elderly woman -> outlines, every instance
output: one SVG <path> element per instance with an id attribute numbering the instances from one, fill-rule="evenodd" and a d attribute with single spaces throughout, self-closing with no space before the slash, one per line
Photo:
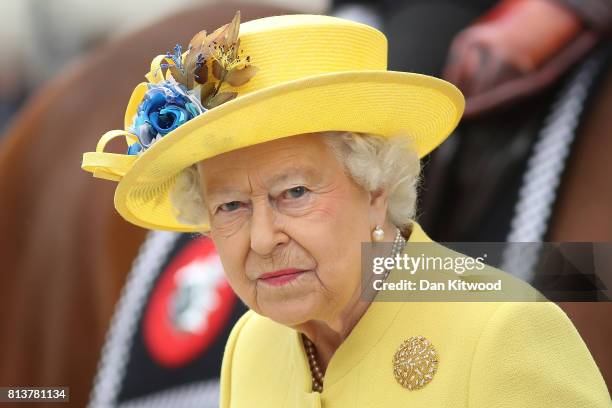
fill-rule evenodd
<path id="1" fill-rule="evenodd" d="M 386 38 L 371 27 L 331 17 L 302 15 L 272 17 L 240 24 L 238 13 L 232 22 L 211 33 L 197 33 L 184 54 L 180 48 L 154 59 L 147 80 L 135 89 L 126 112 L 125 131 L 112 131 L 103 136 L 95 152 L 85 153 L 83 167 L 100 177 L 119 181 L 114 206 L 126 220 L 147 228 L 206 233 L 214 240 L 231 287 L 250 309 L 234 326 L 226 347 L 221 376 L 221 407 L 610 407 L 610 397 L 596 365 L 568 317 L 551 302 L 417 302 L 405 300 L 385 303 L 361 271 L 376 252 L 392 257 L 410 253 L 410 243 L 427 243 L 439 249 L 414 220 L 420 158 L 441 143 L 455 127 L 463 111 L 463 98 L 454 86 L 432 77 L 386 70 Z M 117 136 L 125 137 L 129 147 L 127 156 L 103 152 L 106 142 Z M 393 280 L 398 268 L 392 267 L 379 275 L 378 284 Z M 372 243 L 373 253 L 363 250 Z"/>

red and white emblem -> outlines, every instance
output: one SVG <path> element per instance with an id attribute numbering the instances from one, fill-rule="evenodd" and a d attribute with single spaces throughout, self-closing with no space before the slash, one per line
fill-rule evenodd
<path id="1" fill-rule="evenodd" d="M 145 344 L 152 357 L 158 364 L 170 368 L 182 366 L 203 353 L 211 345 L 227 323 L 237 299 L 226 279 L 220 259 L 212 241 L 207 238 L 198 238 L 185 245 L 162 273 L 154 289 L 143 320 L 143 332 Z"/>

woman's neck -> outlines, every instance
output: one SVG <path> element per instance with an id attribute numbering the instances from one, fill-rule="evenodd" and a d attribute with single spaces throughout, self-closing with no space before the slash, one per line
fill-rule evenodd
<path id="1" fill-rule="evenodd" d="M 345 340 L 349 335 L 355 326 L 367 310 L 371 302 L 363 300 L 358 294 L 356 299 L 336 318 L 330 321 L 312 320 L 295 327 L 295 329 L 307 336 L 315 346 L 317 354 L 317 361 L 322 371 L 325 372 L 330 360 L 338 348 Z"/>

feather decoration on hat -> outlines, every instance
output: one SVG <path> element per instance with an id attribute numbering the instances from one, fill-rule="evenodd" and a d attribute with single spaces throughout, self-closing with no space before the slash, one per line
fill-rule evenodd
<path id="1" fill-rule="evenodd" d="M 181 56 L 181 49 L 180 45 L 175 46 L 173 54 L 168 52 L 165 65 L 174 79 L 191 91 L 199 87 L 199 92 L 202 104 L 207 110 L 237 97 L 237 92 L 219 92 L 223 83 L 227 83 L 233 87 L 237 87 L 245 84 L 255 75 L 258 69 L 250 63 L 250 57 L 241 55 L 239 34 L 240 20 L 240 12 L 237 11 L 231 22 L 219 28 L 209 35 L 204 29 L 197 33 L 191 40 L 185 54 Z M 210 71 L 213 76 L 208 76 Z"/>
<path id="2" fill-rule="evenodd" d="M 237 11 L 231 22 L 209 34 L 204 30 L 198 32 L 190 41 L 187 49 L 183 54 L 181 45 L 177 44 L 172 51 L 165 55 L 158 69 L 166 69 L 167 73 L 162 81 L 148 84 L 149 88 L 139 106 L 130 130 L 138 136 L 139 142 L 131 146 L 127 154 L 139 154 L 162 137 L 183 123 L 208 110 L 236 98 L 239 93 L 232 91 L 220 91 L 222 84 L 226 83 L 233 87 L 244 85 L 255 75 L 258 69 L 250 63 L 250 57 L 241 55 L 239 34 L 240 20 L 240 12 Z M 159 74 L 155 71 L 154 77 Z"/>

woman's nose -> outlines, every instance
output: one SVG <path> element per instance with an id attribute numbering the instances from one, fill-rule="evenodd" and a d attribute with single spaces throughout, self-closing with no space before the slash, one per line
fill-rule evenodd
<path id="1" fill-rule="evenodd" d="M 251 243 L 251 249 L 258 254 L 262 256 L 270 256 L 278 246 L 288 242 L 289 238 L 286 234 L 280 227 L 278 221 L 278 215 L 276 211 L 268 200 L 263 201 L 253 204 L 250 229 Z"/>

